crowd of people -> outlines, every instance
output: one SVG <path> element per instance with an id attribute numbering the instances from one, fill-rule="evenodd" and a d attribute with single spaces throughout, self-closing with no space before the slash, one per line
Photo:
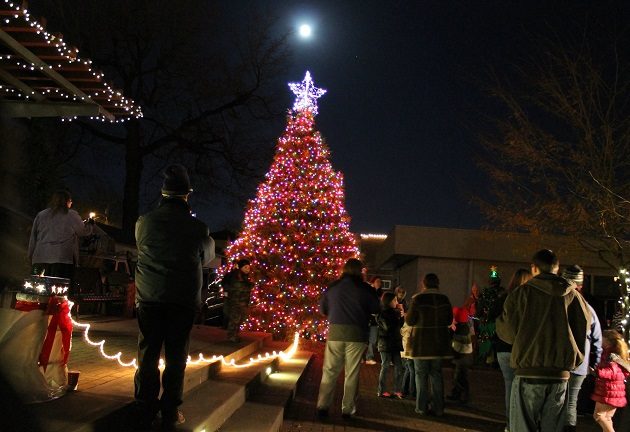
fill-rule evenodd
<path id="1" fill-rule="evenodd" d="M 317 403 L 319 418 L 328 417 L 338 374 L 345 369 L 342 417 L 349 418 L 356 414 L 360 363 L 371 364 L 375 351 L 380 354 L 381 366 L 376 394 L 380 397 L 401 399 L 415 397 L 415 412 L 419 415 L 443 416 L 445 399 L 459 403 L 467 403 L 472 395 L 468 381 L 469 370 L 479 356 L 480 343 L 488 341 L 491 348 L 481 356 L 482 361 L 494 357 L 505 380 L 505 432 L 568 432 L 576 430 L 578 398 L 588 398 L 594 403 L 593 417 L 605 432 L 614 432 L 613 417 L 616 410 L 626 405 L 626 380 L 630 372 L 628 347 L 621 333 L 614 329 L 602 330 L 597 314 L 582 295 L 584 272 L 578 265 L 569 265 L 560 273 L 558 257 L 551 250 L 543 249 L 534 254 L 530 268 L 516 270 L 506 290 L 501 287 L 498 277 L 490 284 L 493 294 L 491 298 L 477 288 L 463 306 L 453 307 L 447 295 L 441 292 L 439 276 L 430 272 L 423 277 L 420 291 L 408 300 L 402 287 L 384 292 L 378 277 L 367 283 L 361 272 L 362 263 L 354 258 L 344 266 L 342 277 L 329 286 L 320 303 L 320 310 L 329 320 L 329 335 L 326 344 L 322 377 Z M 446 359 L 453 363 L 453 388 L 445 397 L 442 369 Z M 581 388 L 588 375 L 593 376 L 594 388 Z M 479 327 L 486 333 L 483 341 L 479 339 Z"/>
<path id="2" fill-rule="evenodd" d="M 353 417 L 357 410 L 358 382 L 361 363 L 376 364 L 376 354 L 381 358 L 377 397 L 402 399 L 413 397 L 417 415 L 444 416 L 444 399 L 467 404 L 472 395 L 467 377 L 476 357 L 489 362 L 496 361 L 505 381 L 505 432 L 568 432 L 576 430 L 578 401 L 586 390 L 594 403 L 593 416 L 604 432 L 614 432 L 613 417 L 617 409 L 626 406 L 626 380 L 630 372 L 630 361 L 627 343 L 616 329 L 603 330 L 596 313 L 581 294 L 585 272 L 577 265 L 566 266 L 560 275 L 558 257 L 546 248 L 533 255 L 530 269 L 517 269 L 505 290 L 494 274 L 489 287 L 481 291 L 475 284 L 463 306 L 453 307 L 448 296 L 441 291 L 438 274 L 425 273 L 419 292 L 408 299 L 405 289 L 383 290 L 381 278 L 374 277 L 367 284 L 364 265 L 357 258 L 346 261 L 340 278 L 329 286 L 320 299 L 320 312 L 328 318 L 329 326 L 317 406 L 318 416 L 328 417 L 339 373 L 345 370 L 342 416 Z M 138 366 L 135 376 L 136 421 L 140 427 L 150 426 L 160 411 L 163 426 L 172 427 L 185 421 L 180 410 L 189 337 L 199 300 L 203 266 L 214 258 L 214 244 L 206 225 L 192 216 L 187 201 L 192 190 L 186 169 L 178 164 L 166 168 L 160 207 L 139 218 L 135 230 L 139 257 L 136 270 L 136 306 L 139 329 Z M 77 259 L 77 238 L 92 233 L 94 221 L 83 221 L 72 208 L 72 199 L 66 191 L 58 191 L 49 206 L 35 217 L 28 253 L 34 273 L 71 278 Z M 223 281 L 226 297 L 228 341 L 239 343 L 239 328 L 246 318 L 252 289 L 250 260 L 241 259 Z M 453 363 L 453 388 L 445 397 L 442 369 L 445 359 Z M 165 368 L 160 382 L 158 363 L 162 346 L 165 351 Z M 594 376 L 594 389 L 582 389 L 588 375 Z M 176 283 L 180 291 L 168 289 Z"/>

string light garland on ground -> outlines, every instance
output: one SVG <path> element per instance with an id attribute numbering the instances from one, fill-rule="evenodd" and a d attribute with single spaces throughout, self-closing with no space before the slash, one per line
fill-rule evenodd
<path id="1" fill-rule="evenodd" d="M 310 73 L 306 72 L 303 82 L 288 84 L 296 96 L 295 103 L 288 116 L 285 132 L 279 139 L 273 161 L 263 183 L 259 185 L 256 196 L 248 205 L 241 234 L 226 250 L 226 256 L 231 264 L 245 257 L 252 262 L 251 276 L 254 282 L 249 319 L 243 326 L 248 330 L 272 333 L 278 339 L 286 339 L 296 331 L 305 339 L 323 340 L 327 327 L 326 320 L 318 313 L 318 302 L 324 288 L 339 276 L 339 270 L 347 259 L 358 256 L 357 242 L 349 227 L 350 219 L 345 211 L 344 200 L 343 175 L 335 171 L 330 162 L 330 152 L 315 127 L 314 118 L 317 113 L 317 99 L 327 92 L 314 86 Z M 220 277 L 231 269 L 229 264 L 218 272 Z"/>
<path id="2" fill-rule="evenodd" d="M 199 353 L 197 359 L 193 360 L 191 356 L 188 357 L 187 364 L 189 365 L 208 364 L 220 361 L 226 366 L 237 368 L 243 368 L 250 367 L 258 363 L 271 360 L 279 357 L 283 360 L 291 359 L 297 351 L 299 344 L 299 334 L 295 332 L 292 345 L 285 351 L 273 351 L 270 353 L 260 354 L 256 357 L 251 357 L 246 363 L 237 364 L 234 359 L 228 360 L 222 355 L 212 355 L 212 357 L 206 357 L 203 353 Z M 130 361 L 126 362 L 122 360 L 122 351 L 110 356 L 105 351 L 106 340 L 96 342 L 91 339 L 89 335 L 90 324 L 77 322 L 70 316 L 73 326 L 78 327 L 83 329 L 83 338 L 89 345 L 98 347 L 102 356 L 107 359 L 112 360 L 116 360 L 120 366 L 137 368 L 137 361 L 135 357 Z M 160 359 L 159 365 L 162 369 L 164 365 L 163 359 Z"/>

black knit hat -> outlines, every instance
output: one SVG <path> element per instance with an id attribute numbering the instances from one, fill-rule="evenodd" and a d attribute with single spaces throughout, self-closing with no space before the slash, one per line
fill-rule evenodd
<path id="1" fill-rule="evenodd" d="M 566 268 L 562 273 L 562 277 L 570 281 L 572 281 L 579 285 L 583 284 L 584 278 L 584 273 L 582 268 L 578 265 L 571 265 Z"/>
<path id="2" fill-rule="evenodd" d="M 186 195 L 193 191 L 191 187 L 190 180 L 186 169 L 183 165 L 177 164 L 169 165 L 164 172 L 164 182 L 161 191 L 163 195 L 170 196 L 177 196 Z"/>

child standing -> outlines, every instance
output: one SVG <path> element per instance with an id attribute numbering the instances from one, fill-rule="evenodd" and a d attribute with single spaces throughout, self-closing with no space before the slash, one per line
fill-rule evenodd
<path id="1" fill-rule="evenodd" d="M 603 352 L 600 363 L 595 369 L 595 389 L 591 397 L 595 402 L 594 419 L 600 426 L 604 432 L 614 432 L 613 423 L 612 418 L 617 408 L 624 407 L 627 403 L 625 391 L 625 379 L 630 373 L 630 372 L 620 365 L 627 364 L 628 358 L 628 347 L 621 334 L 614 330 L 605 330 L 603 333 Z"/>
<path id="2" fill-rule="evenodd" d="M 465 308 L 453 307 L 453 328 L 454 332 L 452 342 L 454 357 L 453 363 L 455 366 L 453 379 L 454 385 L 450 395 L 446 396 L 448 400 L 457 401 L 463 403 L 467 403 L 469 399 L 469 394 L 468 369 L 473 365 L 473 351 L 468 312 Z"/>
<path id="3" fill-rule="evenodd" d="M 401 389 L 403 371 L 400 352 L 402 351 L 402 337 L 400 331 L 403 321 L 403 312 L 394 293 L 387 292 L 382 295 L 381 301 L 382 305 L 382 310 L 377 317 L 378 329 L 378 338 L 377 347 L 381 357 L 381 368 L 379 377 L 378 394 L 379 397 L 395 397 L 399 399 L 403 397 Z M 394 392 L 393 394 L 385 390 L 388 371 L 390 367 L 390 362 L 394 367 Z"/>

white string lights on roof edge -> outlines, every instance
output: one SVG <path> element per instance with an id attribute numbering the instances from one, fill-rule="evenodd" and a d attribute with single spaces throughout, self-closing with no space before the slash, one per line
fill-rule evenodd
<path id="1" fill-rule="evenodd" d="M 260 354 L 255 358 L 251 357 L 248 362 L 241 364 L 237 364 L 235 359 L 226 360 L 225 356 L 221 355 L 213 355 L 209 358 L 206 358 L 203 353 L 199 353 L 198 358 L 193 361 L 191 356 L 188 356 L 187 363 L 189 365 L 209 364 L 217 361 L 221 361 L 223 365 L 236 368 L 243 368 L 250 367 L 258 363 L 271 360 L 279 357 L 283 360 L 291 359 L 297 351 L 299 343 L 299 335 L 296 331 L 292 345 L 285 351 Z M 105 351 L 104 346 L 106 342 L 104 339 L 98 342 L 92 341 L 89 336 L 89 330 L 92 325 L 85 323 L 80 323 L 74 320 L 69 311 L 69 315 L 73 325 L 82 328 L 84 340 L 91 346 L 99 347 L 99 351 L 104 358 L 111 360 L 116 360 L 120 366 L 137 368 L 137 359 L 135 358 L 128 362 L 122 361 L 122 351 L 110 356 Z M 160 359 L 160 367 L 164 367 L 164 360 Z M 73 304 L 70 301 L 70 311 Z"/>
<path id="2" fill-rule="evenodd" d="M 369 239 L 385 239 L 389 236 L 387 234 L 383 234 L 365 233 L 367 234 L 361 233 L 360 236 L 361 238 L 366 240 Z"/>
<path id="3" fill-rule="evenodd" d="M 89 72 L 98 79 L 102 79 L 104 75 L 91 69 L 92 60 L 83 60 L 78 57 L 79 50 L 76 48 L 70 49 L 63 40 L 47 32 L 42 25 L 35 20 L 31 20 L 30 15 L 27 9 L 22 9 L 19 5 L 15 5 L 11 0 L 3 0 L 11 9 L 15 9 L 18 13 L 4 19 L 4 24 L 9 24 L 12 19 L 18 20 L 21 15 L 29 25 L 37 29 L 37 34 L 43 33 L 45 41 L 49 44 L 54 44 L 60 56 L 64 57 L 70 63 L 80 63 L 88 67 Z M 121 92 L 115 91 L 110 85 L 103 81 L 99 81 L 105 88 L 96 92 L 91 96 L 96 96 L 101 92 L 107 92 L 111 97 L 120 100 L 120 107 L 127 111 L 127 115 L 139 118 L 143 116 L 140 107 L 136 105 L 132 99 L 125 98 Z M 30 69 L 33 70 L 37 69 L 44 70 L 44 64 L 41 65 L 35 64 L 31 64 Z M 110 121 L 118 123 L 129 120 L 129 118 L 123 118 Z M 97 119 L 106 120 L 105 116 L 96 116 L 90 118 Z M 28 95 L 24 95 L 20 92 L 15 93 L 19 96 L 28 98 Z M 74 97 L 85 101 L 85 98 L 74 95 Z M 47 65 L 49 69 L 53 69 L 51 65 Z M 72 120 L 72 118 L 67 118 L 64 120 Z M 8 59 L 12 56 L 5 56 Z M 61 67 L 60 63 L 57 67 Z"/>

